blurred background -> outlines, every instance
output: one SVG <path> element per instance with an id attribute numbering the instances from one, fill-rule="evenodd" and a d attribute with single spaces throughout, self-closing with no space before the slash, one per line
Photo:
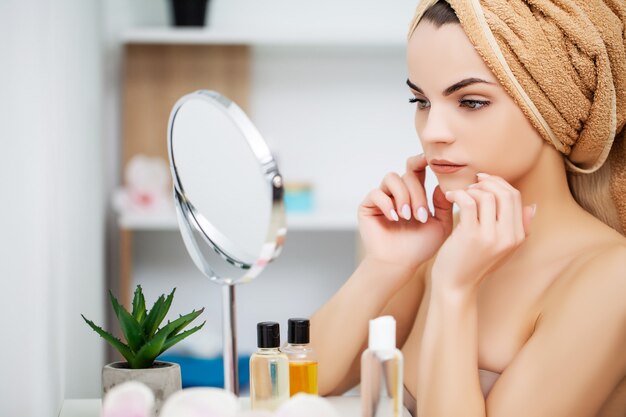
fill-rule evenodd
<path id="1" fill-rule="evenodd" d="M 279 321 L 284 341 L 288 317 L 308 317 L 344 283 L 358 262 L 359 248 L 356 212 L 360 200 L 391 170 L 402 172 L 406 158 L 421 151 L 413 126 L 414 106 L 409 105 L 405 56 L 406 31 L 418 1 L 328 0 L 211 0 L 194 28 L 175 21 L 171 0 L 0 0 L 0 136 L 2 143 L 0 273 L 2 281 L 0 353 L 5 363 L 0 392 L 0 414 L 18 416 L 57 416 L 64 399 L 101 397 L 100 374 L 103 364 L 119 358 L 81 319 L 80 313 L 106 328 L 114 329 L 107 292 L 110 288 L 126 305 L 131 296 L 129 289 L 141 284 L 149 307 L 159 295 L 177 287 L 171 317 L 205 306 L 205 328 L 182 343 L 171 354 L 208 361 L 219 359 L 221 348 L 221 289 L 196 270 L 184 247 L 169 200 L 171 180 L 160 181 L 166 159 L 167 117 L 178 97 L 198 89 L 215 89 L 234 99 L 244 109 L 271 147 L 287 185 L 288 233 L 283 255 L 255 281 L 237 288 L 239 352 L 244 359 L 255 349 L 257 321 Z M 220 383 L 194 380 L 183 367 L 183 384 Z M 199 375 L 221 377 L 221 369 Z"/>

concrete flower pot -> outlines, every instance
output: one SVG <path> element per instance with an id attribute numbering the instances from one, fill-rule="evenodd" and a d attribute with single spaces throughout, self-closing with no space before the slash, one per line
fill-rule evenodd
<path id="1" fill-rule="evenodd" d="M 155 396 L 155 413 L 157 416 L 163 403 L 171 394 L 182 389 L 180 366 L 176 363 L 155 361 L 152 367 L 144 369 L 130 369 L 127 362 L 115 362 L 108 364 L 103 367 L 102 374 L 103 398 L 111 388 L 129 380 L 141 382 L 150 388 Z"/>

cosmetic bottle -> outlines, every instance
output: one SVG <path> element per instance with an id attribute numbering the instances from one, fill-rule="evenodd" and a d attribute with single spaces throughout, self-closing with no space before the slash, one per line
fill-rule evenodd
<path id="1" fill-rule="evenodd" d="M 279 350 L 280 340 L 279 324 L 275 322 L 262 322 L 257 324 L 257 351 L 250 357 L 250 387 L 251 409 L 275 411 L 284 402 L 289 399 L 289 368 L 287 356 Z"/>
<path id="2" fill-rule="evenodd" d="M 396 322 L 392 316 L 383 316 L 369 321 L 368 347 L 363 353 L 361 359 L 361 389 L 362 417 L 401 417 L 403 412 L 403 355 L 396 347 Z"/>
<path id="3" fill-rule="evenodd" d="M 312 347 L 309 345 L 310 339 L 309 335 L 310 323 L 308 319 L 294 318 L 288 320 L 288 344 L 280 350 L 287 355 L 289 362 L 289 373 L 290 397 L 300 392 L 317 395 L 318 391 L 317 373 L 318 367 L 317 357 Z"/>

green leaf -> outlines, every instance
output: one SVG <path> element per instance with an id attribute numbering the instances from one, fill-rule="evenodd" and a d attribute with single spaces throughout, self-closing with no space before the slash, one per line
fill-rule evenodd
<path id="1" fill-rule="evenodd" d="M 146 315 L 145 299 L 140 285 L 138 285 L 135 291 L 133 299 L 133 305 L 132 314 L 135 319 L 140 323 L 142 322 Z"/>
<path id="2" fill-rule="evenodd" d="M 196 311 L 195 310 L 188 314 L 180 317 L 172 322 L 170 322 L 159 330 L 156 335 L 161 335 L 159 334 L 165 333 L 167 337 L 172 337 L 179 333 L 183 329 L 203 312 L 204 308 Z"/>
<path id="3" fill-rule="evenodd" d="M 146 340 L 144 335 L 142 326 L 140 324 L 124 307 L 119 304 L 117 300 L 113 295 L 111 291 L 109 291 L 112 305 L 118 319 L 123 334 L 131 350 L 136 353 L 144 344 Z"/>
<path id="4" fill-rule="evenodd" d="M 134 360 L 134 356 L 129 347 L 120 341 L 120 340 L 93 323 L 93 322 L 87 319 L 81 314 L 81 316 L 89 326 L 110 344 L 117 350 L 118 350 L 126 360 L 130 363 Z"/>
<path id="5" fill-rule="evenodd" d="M 158 324 L 156 321 L 159 315 L 159 312 L 162 307 L 162 304 L 166 301 L 162 294 L 153 305 L 147 314 L 146 318 L 142 323 L 143 333 L 148 337 L 152 337 L 153 333 L 151 331 L 155 324 L 158 328 Z"/>
<path id="6" fill-rule="evenodd" d="M 190 313 L 186 316 L 180 316 L 179 320 L 186 317 L 188 319 L 184 320 L 181 320 L 180 324 L 170 333 L 168 337 L 171 337 L 177 334 L 182 330 L 190 323 L 201 314 L 203 313 L 204 309 L 205 308 L 202 308 L 196 312 L 195 310 Z"/>
<path id="7" fill-rule="evenodd" d="M 136 369 L 141 369 L 150 367 L 153 363 L 156 358 L 159 354 L 167 338 L 167 334 L 161 334 L 157 335 L 142 347 L 136 354 L 133 361 L 129 363 L 131 368 Z"/>
<path id="8" fill-rule="evenodd" d="M 167 299 L 164 299 L 164 295 L 161 295 L 155 303 L 149 312 L 143 324 L 144 333 L 148 338 L 152 338 L 155 334 L 159 326 L 166 316 L 170 308 L 176 288 L 174 288 L 172 292 L 168 295 Z"/>
<path id="9" fill-rule="evenodd" d="M 173 300 L 174 295 L 176 288 L 174 288 L 165 301 L 161 309 L 160 314 L 158 317 L 157 322 L 157 326 L 154 328 L 153 333 L 154 334 L 158 328 L 158 326 L 165 318 L 169 310 Z"/>
<path id="10" fill-rule="evenodd" d="M 172 337 L 168 337 L 166 341 L 163 346 L 159 355 L 164 352 L 170 348 L 190 335 L 194 333 L 202 328 L 206 322 L 205 320 L 202 324 L 191 329 L 179 334 Z"/>

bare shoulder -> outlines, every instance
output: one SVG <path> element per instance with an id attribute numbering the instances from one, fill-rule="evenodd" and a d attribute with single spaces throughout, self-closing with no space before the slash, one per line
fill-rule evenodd
<path id="1" fill-rule="evenodd" d="M 597 233 L 588 233 L 586 243 L 572 243 L 568 249 L 575 248 L 569 259 L 568 267 L 553 280 L 549 289 L 550 297 L 542 306 L 531 335 L 498 380 L 488 398 L 488 406 L 492 414 L 513 415 L 513 410 L 524 408 L 524 415 L 594 416 L 601 417 L 624 416 L 625 405 L 624 386 L 626 371 L 626 304 L 623 297 L 626 292 L 626 245 L 623 238 L 605 239 Z M 529 404 L 528 398 L 538 398 Z"/>
<path id="2" fill-rule="evenodd" d="M 556 313 L 561 310 L 570 310 L 574 305 L 580 314 L 599 314 L 609 308 L 616 319 L 626 319 L 626 305 L 623 301 L 626 293 L 626 238 L 616 232 L 617 235 L 608 233 L 605 239 L 601 239 L 595 244 L 585 249 L 573 259 L 569 267 L 564 270 L 554 286 L 549 302 L 546 306 L 546 312 Z"/>
<path id="3" fill-rule="evenodd" d="M 602 223 L 598 228 L 596 237 L 595 250 L 590 251 L 591 256 L 581 263 L 579 267 L 581 275 L 598 274 L 622 281 L 626 278 L 626 237 L 618 232 Z"/>
<path id="4" fill-rule="evenodd" d="M 595 223 L 590 227 L 583 227 L 581 231 L 584 235 L 583 239 L 586 243 L 580 246 L 570 265 L 564 272 L 575 277 L 582 279 L 587 276 L 600 276 L 623 281 L 626 277 L 626 237 L 607 225 L 595 219 Z"/>
<path id="5" fill-rule="evenodd" d="M 598 253 L 592 256 L 573 271 L 570 272 L 579 280 L 593 280 L 597 284 L 603 283 L 606 284 L 612 283 L 615 285 L 621 285 L 626 291 L 626 238 L 618 241 L 610 243 L 598 249 Z"/>

